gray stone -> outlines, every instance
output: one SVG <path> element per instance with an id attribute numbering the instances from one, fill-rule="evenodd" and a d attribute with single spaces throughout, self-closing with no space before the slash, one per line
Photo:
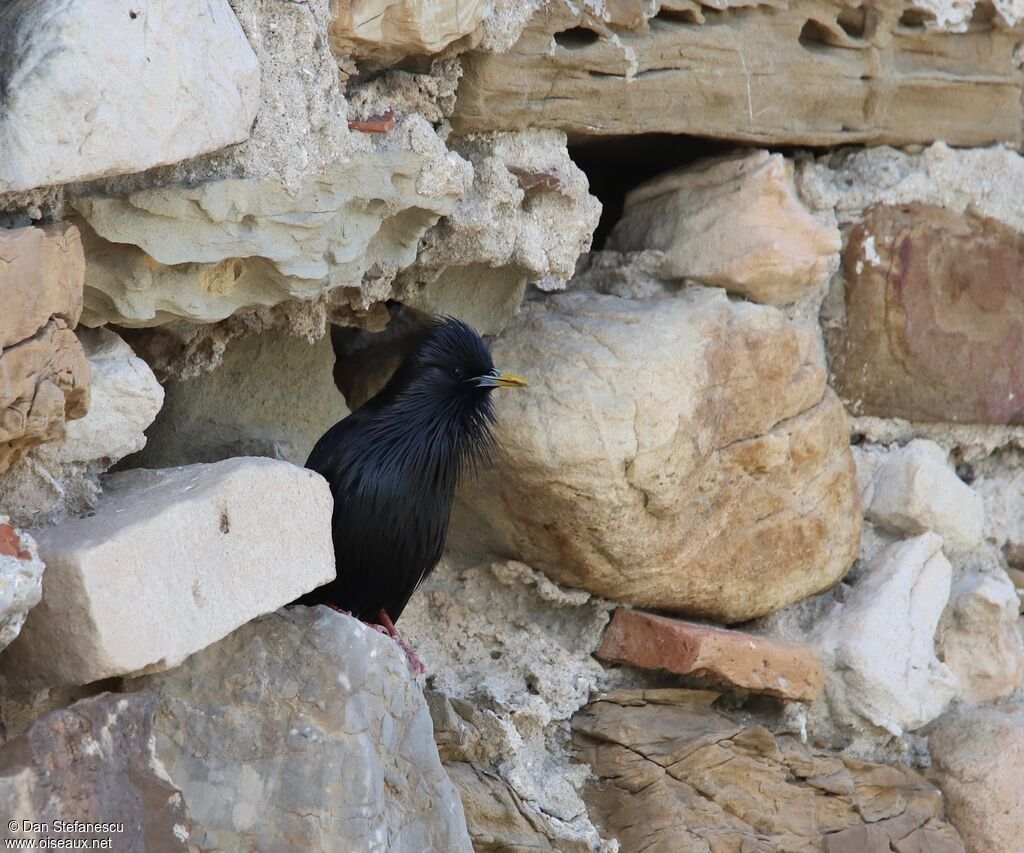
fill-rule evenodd
<path id="1" fill-rule="evenodd" d="M 460 799 L 443 769 L 432 736 L 430 716 L 420 688 L 410 678 L 404 656 L 392 640 L 354 619 L 323 608 L 296 607 L 254 620 L 220 642 L 195 655 L 177 669 L 132 681 L 129 687 L 156 691 L 160 701 L 155 749 L 189 805 L 197 847 L 209 849 L 393 851 L 397 853 L 454 853 L 471 849 Z"/>
<path id="2" fill-rule="evenodd" d="M 99 0 L 19 0 L 5 4 L 0 14 L 0 84 L 5 109 L 0 114 L 0 193 L 143 170 L 212 151 L 246 139 L 260 103 L 259 63 L 226 0 L 178 0 L 172 3 L 140 0 L 131 7 Z"/>
<path id="3" fill-rule="evenodd" d="M 190 826 L 181 793 L 175 788 L 154 752 L 153 720 L 157 702 L 151 692 L 134 695 L 103 694 L 42 717 L 24 734 L 4 744 L 0 752 L 0 807 L 4 815 L 0 830 L 2 839 L 60 839 L 88 847 L 91 839 L 111 845 L 105 848 L 121 851 L 189 850 Z M 57 821 L 102 825 L 58 831 Z"/>

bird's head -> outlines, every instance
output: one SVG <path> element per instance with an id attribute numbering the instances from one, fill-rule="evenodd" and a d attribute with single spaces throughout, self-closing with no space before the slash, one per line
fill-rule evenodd
<path id="1" fill-rule="evenodd" d="M 493 442 L 490 432 L 495 420 L 490 394 L 497 388 L 526 387 L 526 380 L 495 369 L 490 352 L 481 337 L 466 323 L 451 317 L 442 317 L 426 327 L 395 373 L 381 397 L 381 401 L 390 400 L 398 417 L 406 417 L 408 427 L 436 437 L 445 436 L 447 445 L 476 459 L 489 457 Z"/>
<path id="2" fill-rule="evenodd" d="M 485 398 L 497 387 L 525 387 L 528 383 L 520 377 L 503 373 L 494 366 L 490 352 L 481 337 L 468 324 L 451 317 L 442 317 L 430 325 L 412 355 L 418 377 L 424 384 L 432 386 L 434 391 L 453 400 L 460 399 L 471 400 Z"/>

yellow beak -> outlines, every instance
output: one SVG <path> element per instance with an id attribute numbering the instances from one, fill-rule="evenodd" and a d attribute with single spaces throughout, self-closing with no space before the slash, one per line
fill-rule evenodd
<path id="1" fill-rule="evenodd" d="M 495 377 L 497 387 L 528 387 L 528 382 L 523 378 L 510 374 L 499 373 L 499 375 Z"/>

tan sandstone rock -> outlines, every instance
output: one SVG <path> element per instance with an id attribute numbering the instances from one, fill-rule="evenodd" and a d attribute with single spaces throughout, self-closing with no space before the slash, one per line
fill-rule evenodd
<path id="1" fill-rule="evenodd" d="M 943 660 L 957 679 L 960 698 L 967 703 L 989 702 L 1010 697 L 1019 689 L 1024 681 L 1024 642 L 1017 628 L 1020 600 L 1012 580 L 1000 571 L 988 574 L 970 573 L 954 586 L 942 628 L 940 646 Z"/>
<path id="2" fill-rule="evenodd" d="M 792 735 L 775 736 L 760 726 L 747 727 L 710 708 L 716 693 L 681 690 L 622 691 L 599 697 L 573 718 L 573 742 L 578 756 L 592 767 L 596 776 L 584 792 L 595 822 L 625 850 L 649 850 L 661 853 L 738 850 L 765 853 L 777 850 L 840 853 L 887 853 L 892 850 L 960 853 L 964 850 L 956 831 L 943 820 L 942 798 L 937 790 L 918 774 L 906 767 L 881 765 L 806 746 Z"/>
<path id="3" fill-rule="evenodd" d="M 758 302 L 780 306 L 793 301 L 810 287 L 827 282 L 842 241 L 834 221 L 828 226 L 811 216 L 796 196 L 792 164 L 781 155 L 760 151 L 708 160 L 661 175 L 628 193 L 623 214 L 606 245 L 611 250 L 655 250 L 663 252 L 662 278 L 689 279 L 724 288 Z"/>
<path id="4" fill-rule="evenodd" d="M 845 419 L 837 400 L 826 388 L 821 351 L 811 334 L 789 323 L 777 309 L 730 301 L 720 289 L 694 288 L 675 298 L 644 301 L 574 292 L 531 303 L 494 344 L 495 363 L 530 379 L 528 391 L 496 397 L 501 433 L 496 468 L 464 488 L 452 537 L 454 547 L 493 549 L 543 570 L 555 580 L 618 601 L 735 622 L 765 614 L 831 585 L 845 573 L 857 549 L 860 519 Z"/>
<path id="5" fill-rule="evenodd" d="M 6 4 L 0 17 L 0 75 L 5 81 L 5 108 L 0 115 L 0 192 L 140 171 L 214 150 L 246 140 L 260 101 L 260 69 L 255 56 L 227 0 L 181 0 L 172 4 L 142 3 L 136 8 L 94 0 L 18 0 Z"/>
<path id="6" fill-rule="evenodd" d="M 471 52 L 462 58 L 465 70 L 452 123 L 458 133 L 538 127 L 559 129 L 583 137 L 663 132 L 767 144 L 829 145 L 928 142 L 939 139 L 961 146 L 1020 141 L 1023 114 L 1020 99 L 1021 71 L 1013 57 L 1020 33 L 1006 27 L 1017 22 L 1017 15 L 978 17 L 966 32 L 953 36 L 900 20 L 908 9 L 904 2 L 880 2 L 855 8 L 830 0 L 794 0 L 788 3 L 705 2 L 627 0 L 603 4 L 547 3 L 532 18 L 522 36 L 508 53 Z M 942 109 L 935 109 L 935 99 L 941 91 Z"/>
<path id="7" fill-rule="evenodd" d="M 157 470 L 135 470 L 109 476 L 95 513 L 37 532 L 40 554 L 46 564 L 42 602 L 33 609 L 17 641 L 0 657 L 0 670 L 11 690 L 81 684 L 147 669 L 170 668 L 259 614 L 275 609 L 334 577 L 335 569 L 330 533 L 331 498 L 327 483 L 315 473 L 275 460 L 240 458 L 216 464 Z"/>
<path id="8" fill-rule="evenodd" d="M 678 674 L 705 677 L 746 690 L 792 700 L 813 701 L 821 692 L 826 677 L 819 655 L 812 646 L 769 639 L 738 631 L 726 630 L 642 612 L 619 608 L 615 612 L 596 655 L 602 660 L 641 667 L 662 669 Z"/>
<path id="9" fill-rule="evenodd" d="M 341 0 L 333 4 L 333 18 L 329 32 L 332 51 L 341 56 L 351 56 L 357 59 L 372 59 L 381 64 L 391 64 L 405 56 L 436 54 L 453 43 L 469 37 L 490 9 L 491 3 L 486 0 L 470 0 L 464 3 L 453 0 L 434 2 L 430 0 Z"/>
<path id="10" fill-rule="evenodd" d="M 983 497 L 959 478 L 941 447 L 932 441 L 917 439 L 902 447 L 880 448 L 868 445 L 855 449 L 854 454 L 858 467 L 858 476 L 863 485 L 861 495 L 865 518 L 897 533 L 916 535 L 930 530 L 936 532 L 955 548 L 970 549 L 981 543 L 985 522 Z"/>
<path id="11" fill-rule="evenodd" d="M 78 321 L 82 308 L 84 262 L 78 229 L 63 222 L 41 228 L 34 227 L 0 231 L 0 300 L 4 304 L 0 317 L 0 473 L 16 462 L 34 446 L 63 437 L 65 421 L 84 416 L 89 406 L 89 369 L 80 343 L 71 329 Z"/>
<path id="12" fill-rule="evenodd" d="M 1024 235 L 999 221 L 968 211 L 961 214 L 930 204 L 876 205 L 848 230 L 843 255 L 846 306 L 842 318 L 829 326 L 828 336 L 835 386 L 853 413 L 924 421 L 1008 424 L 1024 423 L 1024 277 Z"/>
<path id="13" fill-rule="evenodd" d="M 950 821 L 959 829 L 968 853 L 1016 853 L 1024 836 L 1024 810 L 1021 799 L 1024 788 L 1024 706 L 1019 704 L 996 707 L 982 707 L 950 713 L 941 718 L 930 731 L 929 745 L 933 760 L 932 772 L 943 793 Z"/>

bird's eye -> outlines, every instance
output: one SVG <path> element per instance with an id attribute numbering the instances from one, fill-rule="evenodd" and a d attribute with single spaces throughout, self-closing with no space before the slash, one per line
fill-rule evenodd
<path id="1" fill-rule="evenodd" d="M 456 379 L 460 380 L 464 378 L 464 370 L 460 367 L 456 366 L 451 369 L 451 375 Z"/>

